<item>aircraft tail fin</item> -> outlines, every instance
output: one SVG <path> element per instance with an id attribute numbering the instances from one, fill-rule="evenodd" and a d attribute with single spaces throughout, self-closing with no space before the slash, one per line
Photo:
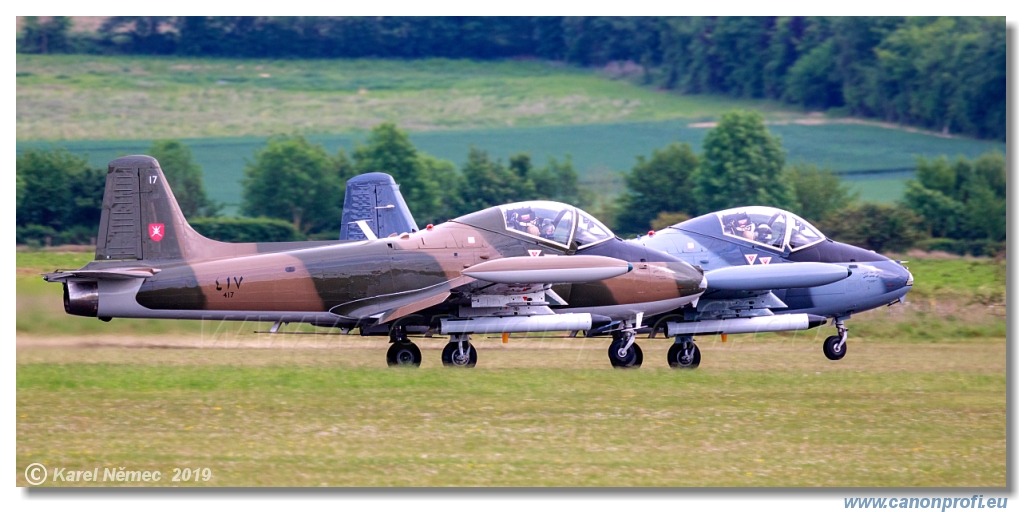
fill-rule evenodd
<path id="1" fill-rule="evenodd" d="M 369 239 L 362 227 L 367 227 L 378 239 L 405 232 L 411 233 L 417 231 L 416 224 L 400 191 L 399 186 L 391 176 L 385 173 L 375 172 L 358 175 L 348 180 L 341 222 L 340 240 L 365 240 Z"/>
<path id="2" fill-rule="evenodd" d="M 95 256 L 96 260 L 145 260 L 149 261 L 191 259 L 217 246 L 230 245 L 208 239 L 195 231 L 187 222 L 156 159 L 146 155 L 134 155 L 115 159 L 109 164 L 103 201 L 100 225 Z"/>

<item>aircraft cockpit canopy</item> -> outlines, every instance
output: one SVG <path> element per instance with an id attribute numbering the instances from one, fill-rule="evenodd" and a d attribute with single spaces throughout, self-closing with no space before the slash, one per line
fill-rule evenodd
<path id="1" fill-rule="evenodd" d="M 812 225 L 800 217 L 790 212 L 772 207 L 755 206 L 729 209 L 717 213 L 724 235 L 740 239 L 784 251 L 797 251 L 825 240 L 824 236 Z"/>
<path id="2" fill-rule="evenodd" d="M 614 237 L 613 232 L 595 218 L 582 210 L 566 204 L 549 201 L 530 201 L 504 205 L 500 207 L 504 217 L 507 230 L 553 242 L 568 247 L 572 241 L 581 248 L 595 244 Z"/>

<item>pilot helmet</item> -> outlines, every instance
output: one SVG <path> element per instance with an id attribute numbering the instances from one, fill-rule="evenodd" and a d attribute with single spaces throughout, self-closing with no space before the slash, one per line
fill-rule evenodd
<path id="1" fill-rule="evenodd" d="M 734 228 L 738 226 L 741 222 L 745 223 L 749 223 L 750 220 L 746 213 L 737 213 L 729 215 L 723 217 L 724 223 L 726 226 Z"/>
<path id="2" fill-rule="evenodd" d="M 542 235 L 546 237 L 553 236 L 555 230 L 555 226 L 553 222 L 549 219 L 543 218 L 540 222 L 540 230 Z"/>

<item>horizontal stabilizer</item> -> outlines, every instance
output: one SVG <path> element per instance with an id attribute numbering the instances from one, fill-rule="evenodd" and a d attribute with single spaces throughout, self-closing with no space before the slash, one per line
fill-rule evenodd
<path id="1" fill-rule="evenodd" d="M 69 279 L 108 279 L 112 280 L 141 279 L 151 277 L 161 270 L 153 268 L 142 268 L 134 267 L 132 268 L 116 268 L 97 270 L 84 270 L 58 271 L 51 273 L 44 274 L 44 280 L 51 282 L 65 282 Z"/>
<path id="2" fill-rule="evenodd" d="M 573 256 L 509 257 L 480 263 L 461 271 L 464 275 L 484 281 L 509 284 L 545 283 L 543 284 L 595 282 L 621 275 L 633 270 L 631 264 L 622 260 L 602 256 L 582 255 Z"/>
<path id="3" fill-rule="evenodd" d="M 846 266 L 827 263 L 809 262 L 796 262 L 778 264 L 733 266 L 708 271 L 705 275 L 708 283 L 708 291 L 717 290 L 725 290 L 744 291 L 810 287 L 826 285 L 846 278 L 852 273 Z"/>

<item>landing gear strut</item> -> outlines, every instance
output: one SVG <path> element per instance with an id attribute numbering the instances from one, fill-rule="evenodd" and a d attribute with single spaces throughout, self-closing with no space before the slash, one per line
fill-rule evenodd
<path id="1" fill-rule="evenodd" d="M 834 361 L 842 359 L 846 355 L 847 347 L 846 343 L 848 334 L 848 330 L 845 326 L 844 320 L 836 319 L 834 321 L 838 334 L 839 335 L 831 336 L 825 339 L 823 346 L 824 353 L 827 358 Z"/>
<path id="2" fill-rule="evenodd" d="M 417 345 L 410 341 L 403 329 L 397 329 L 391 333 L 390 338 L 391 344 L 387 352 L 386 358 L 388 366 L 402 366 L 417 367 L 421 365 L 422 357 L 420 350 Z"/>
<path id="3" fill-rule="evenodd" d="M 669 347 L 668 354 L 668 363 L 671 367 L 681 369 L 695 369 L 700 365 L 701 357 L 700 350 L 693 340 L 693 336 L 687 335 L 677 335 L 675 338 L 675 343 Z"/>
<path id="4" fill-rule="evenodd" d="M 475 367 L 477 359 L 477 352 L 475 348 L 469 341 L 469 335 L 465 334 L 452 334 L 449 343 L 442 349 L 442 362 L 444 366 L 466 367 L 467 368 Z"/>
<path id="5" fill-rule="evenodd" d="M 639 368 L 643 361 L 643 352 L 639 345 L 635 344 L 636 333 L 631 327 L 618 333 L 613 334 L 613 340 L 609 347 L 608 352 L 610 362 L 613 367 L 620 368 Z"/>

